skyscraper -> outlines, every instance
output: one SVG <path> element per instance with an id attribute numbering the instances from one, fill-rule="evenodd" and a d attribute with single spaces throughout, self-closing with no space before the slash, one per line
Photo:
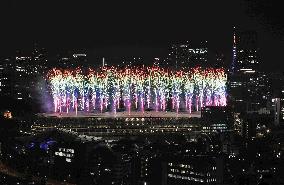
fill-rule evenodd
<path id="1" fill-rule="evenodd" d="M 276 126 L 280 126 L 283 127 L 284 125 L 284 90 L 282 90 L 280 94 L 279 94 L 277 98 L 273 98 L 272 101 L 273 104 L 272 104 L 274 111 L 274 123 Z"/>
<path id="2" fill-rule="evenodd" d="M 21 100 L 23 99 L 34 98 L 36 93 L 36 89 L 40 87 L 41 79 L 43 79 L 43 74 L 45 67 L 47 59 L 43 49 L 39 50 L 35 44 L 35 46 L 32 51 L 17 51 L 16 56 L 9 58 L 4 59 L 0 61 L 0 96 L 10 97 L 14 99 Z"/>
<path id="3" fill-rule="evenodd" d="M 170 49 L 170 57 L 169 57 L 172 63 L 173 66 L 174 64 L 176 68 L 188 67 L 205 66 L 207 65 L 208 58 L 208 54 L 207 41 L 201 43 L 197 45 L 191 44 L 187 41 L 184 43 L 173 44 Z"/>
<path id="4" fill-rule="evenodd" d="M 257 39 L 257 33 L 254 31 L 236 31 L 234 28 L 233 37 L 232 57 L 231 74 L 229 77 L 229 89 L 230 99 L 238 112 L 241 111 L 256 111 L 261 108 L 265 106 L 268 100 L 269 92 L 267 75 L 259 71 L 259 63 Z"/>
<path id="5" fill-rule="evenodd" d="M 215 56 L 214 65 L 213 66 L 217 68 L 219 68 L 223 67 L 224 69 L 225 65 L 225 59 L 226 59 L 224 54 L 219 52 L 216 52 Z"/>
<path id="6" fill-rule="evenodd" d="M 248 74 L 254 73 L 259 70 L 259 57 L 258 59 L 257 33 L 254 31 L 244 31 L 240 32 L 237 32 L 237 34 L 234 33 L 233 40 L 234 38 L 233 53 L 233 62 L 236 62 L 234 67 L 234 71 L 237 73 L 250 73 Z"/>
<path id="7" fill-rule="evenodd" d="M 13 69 L 12 60 L 11 58 L 5 58 L 7 59 L 2 59 L 0 62 L 0 96 L 11 96 L 12 86 Z"/>

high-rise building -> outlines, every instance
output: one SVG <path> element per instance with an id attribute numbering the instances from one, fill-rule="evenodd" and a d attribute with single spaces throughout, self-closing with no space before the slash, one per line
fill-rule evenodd
<path id="1" fill-rule="evenodd" d="M 169 57 L 172 63 L 173 66 L 174 64 L 176 68 L 188 67 L 205 66 L 207 65 L 208 58 L 208 54 L 207 41 L 196 46 L 191 44 L 188 41 L 184 43 L 174 44 L 171 47 Z"/>
<path id="2" fill-rule="evenodd" d="M 17 51 L 16 56 L 2 60 L 1 59 L 0 66 L 0 96 L 11 97 L 11 98 L 20 100 L 29 98 L 33 98 L 37 90 L 40 86 L 41 80 L 38 78 L 43 78 L 43 72 L 45 68 L 47 59 L 45 54 L 42 49 L 40 51 L 36 46 L 29 54 Z"/>
<path id="3" fill-rule="evenodd" d="M 83 53 L 74 53 L 72 56 L 72 61 L 73 65 L 78 66 L 86 66 L 87 60 L 87 54 Z"/>
<path id="4" fill-rule="evenodd" d="M 231 129 L 233 124 L 233 117 L 232 112 L 229 107 L 224 106 L 224 107 L 211 106 L 201 107 L 201 118 L 203 119 L 204 123 L 202 128 L 202 132 L 212 133 L 213 132 L 223 132 L 227 131 Z"/>
<path id="5" fill-rule="evenodd" d="M 12 93 L 12 97 L 19 100 L 27 98 L 29 95 L 29 88 L 31 84 L 29 83 L 31 82 L 29 76 L 30 73 L 29 66 L 32 61 L 32 58 L 29 56 L 16 56 L 14 63 L 13 76 L 12 85 L 13 83 Z"/>
<path id="6" fill-rule="evenodd" d="M 277 98 L 273 98 L 272 101 L 273 104 L 272 104 L 274 111 L 274 124 L 277 126 L 284 126 L 284 90 L 282 90 L 280 94 Z"/>
<path id="7" fill-rule="evenodd" d="M 234 72 L 239 73 L 254 73 L 259 70 L 259 60 L 258 56 L 257 33 L 254 31 L 244 31 L 242 32 L 237 32 L 237 35 L 234 34 L 234 38 L 233 40 L 234 44 L 233 49 L 233 54 L 236 60 L 232 62 L 236 62 L 234 68 Z"/>
<path id="8" fill-rule="evenodd" d="M 12 70 L 12 59 L 10 58 L 5 58 L 7 59 L 2 59 L 0 62 L 0 96 L 9 96 L 11 95 L 12 87 Z"/>
<path id="9" fill-rule="evenodd" d="M 224 69 L 225 65 L 225 57 L 223 53 L 221 53 L 217 52 L 215 56 L 215 62 L 213 66 L 217 68 L 219 68 L 223 67 Z"/>
<path id="10" fill-rule="evenodd" d="M 85 52 L 75 51 L 68 51 L 68 52 L 57 55 L 56 59 L 56 63 L 55 67 L 65 68 L 66 69 L 71 68 L 75 68 L 79 67 L 82 68 L 86 67 L 88 68 L 90 64 L 89 64 L 87 59 L 87 55 Z"/>
<path id="11" fill-rule="evenodd" d="M 257 113 L 254 113 L 250 114 L 245 114 L 244 119 L 242 123 L 242 134 L 243 138 L 245 138 L 247 140 L 251 140 L 255 138 L 256 136 L 256 130 L 258 115 Z"/>
<path id="12" fill-rule="evenodd" d="M 183 157 L 179 157 L 175 159 L 168 160 L 166 167 L 165 173 L 166 179 L 164 184 L 171 184 L 175 185 L 182 184 L 219 184 L 223 183 L 224 179 L 224 161 L 223 157 L 219 156 L 207 155 L 199 155 L 193 156 L 184 155 Z"/>
<path id="13" fill-rule="evenodd" d="M 265 107 L 271 93 L 269 87 L 269 83 L 268 76 L 264 73 L 259 71 L 259 63 L 257 39 L 257 33 L 254 31 L 234 31 L 233 36 L 233 55 L 231 68 L 231 72 L 229 76 L 229 99 L 235 108 L 237 112 L 253 111 L 257 111 L 261 108 Z"/>
<path id="14" fill-rule="evenodd" d="M 30 86 L 34 81 L 27 77 L 33 73 L 29 65 L 31 61 L 31 57 L 21 56 L 17 56 L 14 58 L 6 59 L 1 62 L 0 66 L 0 92 L 1 96 L 11 97 L 19 100 L 23 99 L 28 96 L 27 90 L 28 90 Z"/>

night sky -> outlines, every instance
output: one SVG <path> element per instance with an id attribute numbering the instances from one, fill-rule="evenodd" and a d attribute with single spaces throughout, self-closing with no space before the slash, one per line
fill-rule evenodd
<path id="1" fill-rule="evenodd" d="M 16 49 L 31 48 L 35 42 L 48 49 L 51 53 L 76 48 L 92 49 L 94 52 L 101 51 L 111 54 L 133 52 L 127 48 L 138 48 L 140 55 L 150 55 L 161 52 L 172 42 L 186 40 L 195 43 L 207 40 L 211 51 L 217 51 L 225 53 L 228 62 L 230 63 L 233 25 L 242 30 L 256 30 L 259 35 L 259 45 L 261 60 L 265 69 L 280 70 L 284 65 L 282 54 L 284 50 L 284 32 L 283 13 L 281 13 L 281 5 L 268 0 L 220 0 L 216 1 L 210 0 L 198 0 L 184 2 L 172 1 L 168 2 L 160 1 L 151 2 L 143 1 L 74 1 L 62 0 L 58 1 L 46 0 L 13 0 L 1 3 L 0 16 L 1 25 L 0 38 L 1 56 L 13 55 Z"/>

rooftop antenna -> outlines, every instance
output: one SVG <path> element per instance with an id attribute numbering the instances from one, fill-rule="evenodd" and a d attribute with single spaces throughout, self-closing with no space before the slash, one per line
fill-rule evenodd
<path id="1" fill-rule="evenodd" d="M 104 68 L 105 64 L 105 58 L 103 56 L 102 61 L 102 65 Z"/>

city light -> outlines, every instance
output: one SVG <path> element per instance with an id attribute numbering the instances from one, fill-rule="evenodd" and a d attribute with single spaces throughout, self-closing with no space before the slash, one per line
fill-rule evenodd
<path id="1" fill-rule="evenodd" d="M 79 68 L 74 70 L 70 69 L 60 69 L 54 68 L 48 72 L 47 79 L 53 99 L 54 112 L 63 112 L 76 111 L 80 110 L 85 111 L 99 110 L 100 112 L 107 111 L 115 112 L 119 109 L 123 108 L 130 113 L 133 110 L 138 110 L 143 112 L 147 109 L 152 109 L 156 111 L 165 111 L 169 108 L 174 111 L 185 110 L 191 113 L 191 111 L 199 111 L 201 107 L 208 106 L 226 106 L 226 90 L 227 76 L 223 68 L 216 69 L 212 68 L 203 69 L 199 67 L 188 70 L 183 70 L 175 71 L 158 67 L 127 67 L 120 69 L 113 66 L 109 67 L 104 67 L 97 69 L 89 69 L 84 71 Z"/>

